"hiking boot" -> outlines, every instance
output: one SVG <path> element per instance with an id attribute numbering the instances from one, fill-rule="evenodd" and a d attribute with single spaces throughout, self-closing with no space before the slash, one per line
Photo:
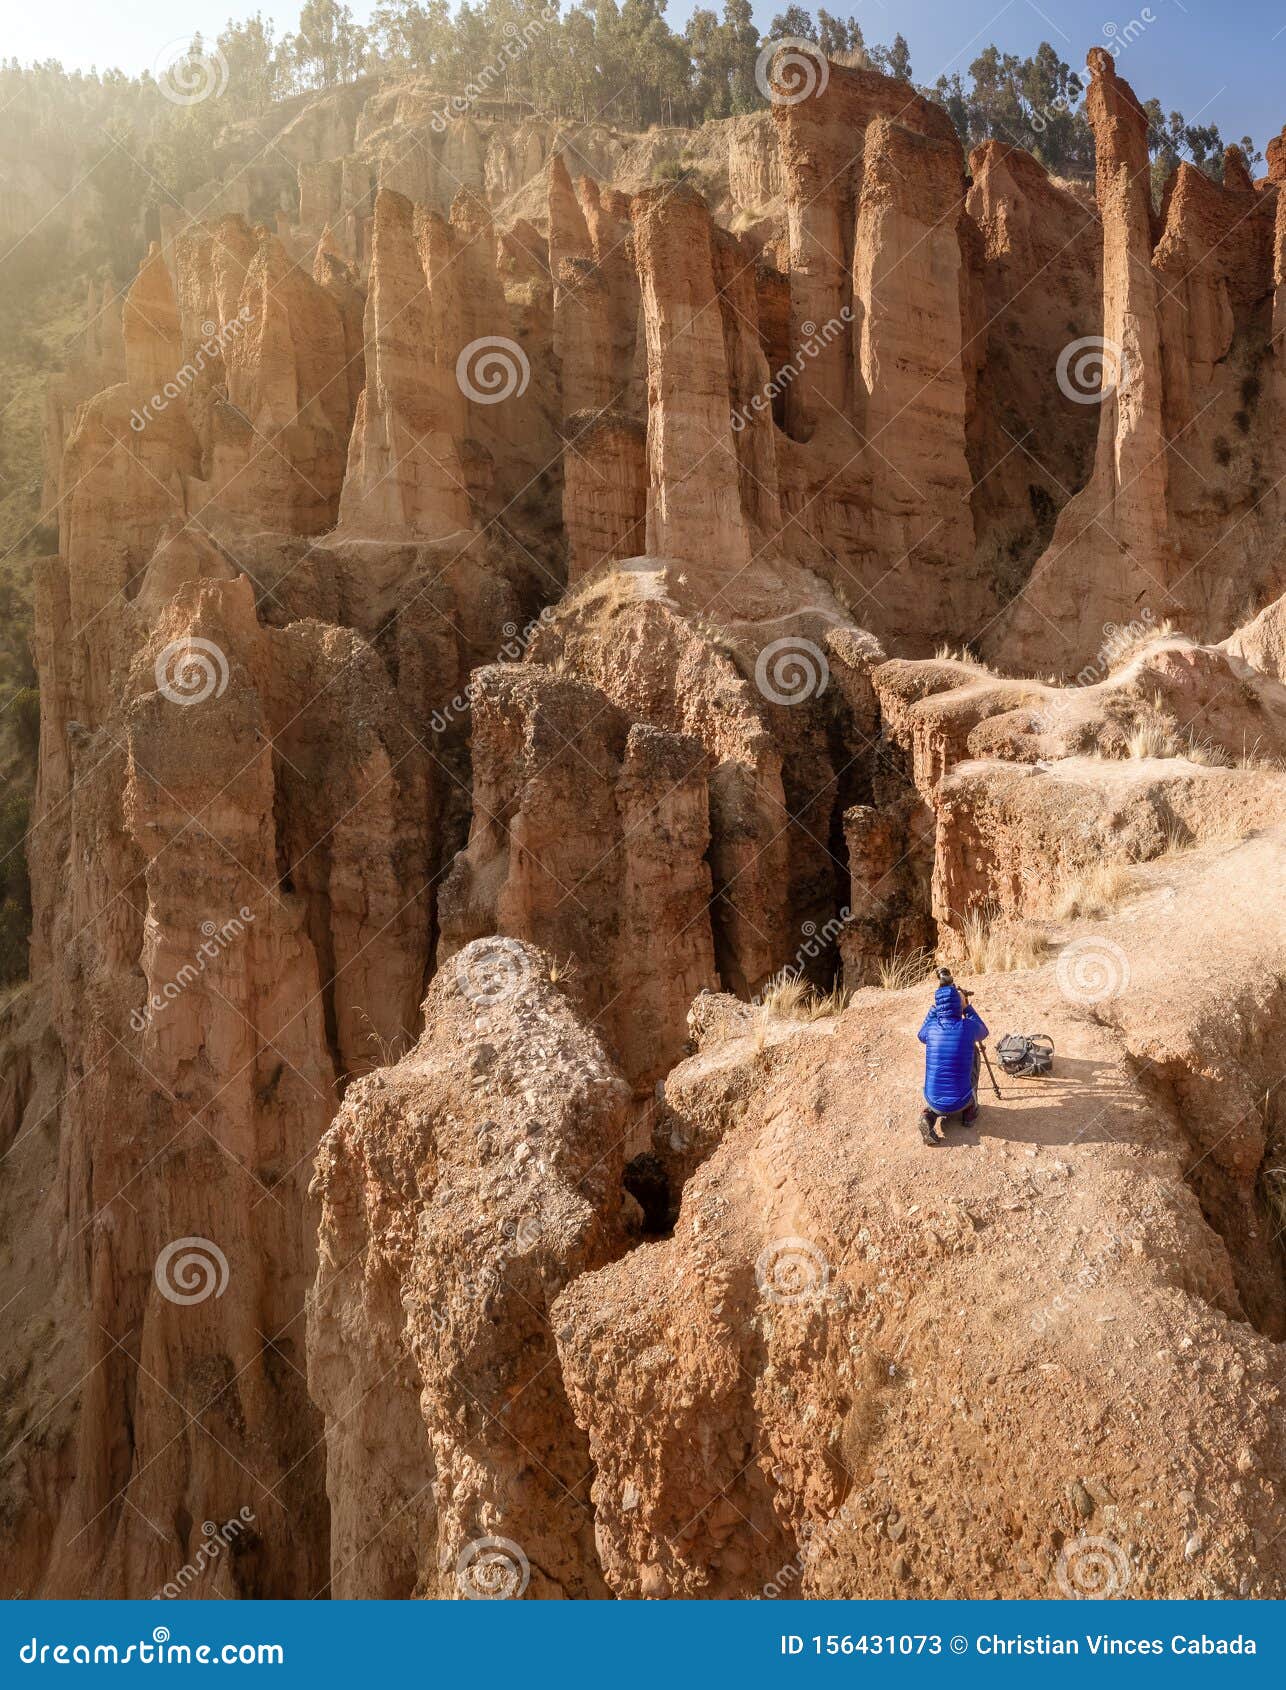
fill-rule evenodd
<path id="1" fill-rule="evenodd" d="M 919 1121 L 920 1134 L 924 1143 L 930 1146 L 940 1146 L 946 1141 L 935 1132 L 936 1116 L 930 1111 L 926 1109 L 921 1114 Z"/>
<path id="2" fill-rule="evenodd" d="M 961 1113 L 960 1120 L 962 1126 L 969 1126 L 975 1123 L 979 1115 L 979 1105 L 975 1102 L 970 1105 Z"/>

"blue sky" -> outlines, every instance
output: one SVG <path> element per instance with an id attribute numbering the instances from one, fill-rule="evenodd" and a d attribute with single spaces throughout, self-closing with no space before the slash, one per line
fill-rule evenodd
<path id="1" fill-rule="evenodd" d="M 1126 42 L 1118 66 L 1145 99 L 1156 94 L 1167 111 L 1178 107 L 1190 121 L 1215 121 L 1228 139 L 1250 132 L 1260 146 L 1286 122 L 1286 7 L 1281 0 L 1046 0 L 855 0 L 831 0 L 830 11 L 859 17 L 868 41 L 889 40 L 899 28 L 911 46 L 915 78 L 931 83 L 941 71 L 965 73 L 971 60 L 988 41 L 1024 55 L 1048 38 L 1075 69 L 1082 66 L 1087 48 L 1114 32 Z M 0 50 L 23 61 L 56 56 L 69 66 L 143 70 L 171 43 L 197 29 L 216 34 L 228 16 L 261 10 L 282 28 L 292 27 L 299 7 L 286 0 L 242 0 L 130 0 L 122 7 L 105 0 L 50 0 L 44 7 L 9 3 Z M 670 0 L 669 21 L 679 28 L 692 9 L 693 0 Z M 755 17 L 763 30 L 782 3 L 755 4 Z M 369 19 L 374 0 L 350 0 L 355 17 Z"/>

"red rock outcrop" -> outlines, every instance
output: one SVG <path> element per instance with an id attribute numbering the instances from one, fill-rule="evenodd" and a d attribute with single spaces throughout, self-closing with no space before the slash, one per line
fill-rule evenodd
<path id="1" fill-rule="evenodd" d="M 552 978 L 553 959 L 530 945 L 492 938 L 467 945 L 440 973 L 425 1004 L 424 1036 L 400 1063 L 356 1083 L 321 1147 L 313 1190 L 321 1211 L 318 1280 L 309 1304 L 309 1383 L 326 1419 L 326 1481 L 332 1521 L 331 1595 L 343 1598 L 602 1597 L 608 1594 L 595 1551 L 585 1440 L 571 1416 L 556 1360 L 550 1306 L 564 1284 L 623 1250 L 627 1238 L 620 1185 L 628 1088 Z"/>
<path id="2" fill-rule="evenodd" d="M 713 231 L 708 209 L 695 191 L 669 188 L 647 190 L 634 200 L 633 219 L 648 351 L 648 478 L 647 553 L 732 572 L 750 561 L 751 539 L 741 501 L 738 451 L 731 420 L 732 392 L 716 278 Z"/>
<path id="3" fill-rule="evenodd" d="M 252 1529 L 202 1595 L 446 1597 L 493 1577 L 524 1596 L 1063 1595 L 1076 1533 L 1111 1536 L 1140 1593 L 1281 1595 L 1270 1513 L 1285 1468 L 1275 1401 L 1286 1303 L 1272 1232 L 1282 1129 L 1268 1106 L 1283 1054 L 1280 897 L 1286 723 L 1281 538 L 1282 147 L 1258 187 L 1234 150 L 1219 185 L 1184 165 L 1154 212 L 1143 108 L 1103 52 L 1088 95 L 1098 154 L 1095 198 L 997 141 L 964 160 L 947 112 L 895 78 L 832 64 L 813 95 L 694 132 L 564 131 L 480 102 L 464 114 L 423 82 L 357 85 L 277 111 L 261 163 L 235 124 L 214 161 L 246 163 L 193 219 L 171 208 L 125 297 L 95 290 L 88 334 L 48 402 L 45 483 L 61 546 L 36 572 L 41 764 L 31 842 L 32 984 L 0 1009 L 0 1294 L 22 1368 L 2 1407 L 16 1437 L 0 1493 L 6 1593 L 151 1595 L 192 1558 L 209 1522 L 252 1510 Z M 921 997 L 875 987 L 934 953 L 981 972 L 992 1027 L 1046 1025 L 1059 1043 L 1058 1087 L 989 1104 L 969 1158 L 929 1155 L 909 1131 Z M 1087 337 L 1120 351 L 1109 391 L 1068 395 Z M 1094 998 L 1084 957 L 1129 972 L 1131 988 Z M 1117 875 L 1102 911 L 1079 884 Z"/>
<path id="4" fill-rule="evenodd" d="M 616 1594 L 631 1598 L 1065 1595 L 1081 1588 L 1075 1567 L 1085 1535 L 1112 1540 L 1116 1591 L 1265 1594 L 1282 1587 L 1281 1543 L 1270 1524 L 1282 1438 L 1269 1407 L 1281 1380 L 1277 1345 L 1248 1322 L 1230 1252 L 1181 1174 L 1191 1161 L 1182 1109 L 1136 1078 L 1138 1058 L 1176 1052 L 1220 998 L 1223 980 L 1178 1001 L 1162 1029 L 1074 1011 L 1049 967 L 1014 979 L 993 978 L 983 1006 L 993 1024 L 1047 1027 L 1076 1082 L 1008 1091 L 1003 1108 L 983 1098 L 983 1126 L 969 1155 L 926 1157 L 903 1117 L 918 1084 L 914 1037 L 924 993 L 866 994 L 840 1021 L 808 1026 L 767 1016 L 757 1031 L 726 1016 L 665 1084 L 669 1133 L 704 1145 L 707 1158 L 687 1182 L 673 1237 L 573 1281 L 554 1306 L 559 1354 L 573 1412 L 589 1435 L 602 1566 Z M 1174 986 L 1196 955 L 1167 956 L 1165 943 L 1148 953 Z M 1149 941 L 1168 931 L 1174 909 L 1152 919 Z M 1184 1497 L 1197 1485 L 1202 1498 L 1199 1522 Z M 1255 1025 L 1281 1027 L 1262 1001 Z M 1192 1366 L 1179 1333 L 1211 1366 Z M 982 1308 L 1002 1311 L 996 1328 L 978 1317 Z"/>
<path id="5" fill-rule="evenodd" d="M 604 563 L 640 555 L 645 551 L 647 487 L 646 434 L 643 425 L 616 410 L 596 410 L 567 418 L 568 441 L 564 464 L 563 519 L 567 535 L 569 587 Z"/>
<path id="6" fill-rule="evenodd" d="M 569 972 L 571 990 L 638 1091 L 647 1096 L 685 1046 L 687 1008 L 696 993 L 717 984 L 710 922 L 709 817 L 706 758 L 699 742 L 628 720 L 597 688 L 552 674 L 537 663 L 481 670 L 473 681 L 473 825 L 467 850 L 459 856 L 440 891 L 440 969 L 472 939 L 496 933 L 542 946 Z"/>
<path id="7" fill-rule="evenodd" d="M 1153 214 L 1146 114 L 1106 51 L 1094 49 L 1088 107 L 1097 145 L 1097 198 L 1103 233 L 1102 342 L 1070 341 L 1059 363 L 1059 383 L 1069 399 L 1097 404 L 1100 434 L 1092 479 L 1063 509 L 1048 548 L 1005 617 L 990 631 L 986 649 L 1006 653 L 1009 663 L 1075 667 L 1100 643 L 1103 621 L 1129 620 L 1146 603 L 1203 638 L 1220 637 L 1240 619 L 1246 602 L 1281 591 L 1281 560 L 1273 535 L 1279 513 L 1274 478 L 1263 481 L 1262 465 L 1276 458 L 1280 436 L 1260 373 L 1270 343 L 1257 303 L 1272 291 L 1280 197 L 1274 185 L 1257 192 L 1236 162 L 1219 186 L 1184 162 L 1166 190 L 1161 227 Z"/>
<path id="8" fill-rule="evenodd" d="M 819 328 L 852 308 L 853 215 L 865 169 L 865 149 L 870 123 L 880 118 L 939 142 L 959 157 L 959 144 L 945 110 L 911 91 L 907 84 L 871 71 L 828 64 L 823 86 L 816 58 L 805 66 L 815 92 L 798 97 L 808 82 L 782 82 L 790 98 L 773 104 L 786 188 L 793 345 L 796 349 L 812 339 Z M 788 432 L 803 439 L 836 414 L 846 416 L 852 393 L 853 356 L 849 339 L 843 335 L 820 349 L 791 385 L 787 398 Z M 779 67 L 769 75 L 784 76 Z"/>
<path id="9" fill-rule="evenodd" d="M 438 540 L 469 532 L 473 523 L 460 446 L 466 427 L 464 398 L 451 370 L 433 357 L 436 342 L 429 284 L 416 240 L 411 202 L 386 191 L 377 198 L 366 314 L 366 382 L 357 407 L 340 512 L 341 525 L 355 531 Z"/>

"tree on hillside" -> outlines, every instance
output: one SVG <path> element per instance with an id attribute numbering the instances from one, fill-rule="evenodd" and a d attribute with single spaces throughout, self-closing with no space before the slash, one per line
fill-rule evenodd
<path id="1" fill-rule="evenodd" d="M 909 45 L 899 32 L 890 47 L 877 46 L 869 51 L 868 58 L 872 67 L 888 75 L 910 83 L 912 79 L 912 71 Z"/>
<path id="2" fill-rule="evenodd" d="M 380 47 L 381 55 L 385 62 L 424 72 L 438 70 L 453 29 L 450 8 L 446 0 L 383 0 L 372 13 L 371 32 Z"/>
<path id="3" fill-rule="evenodd" d="M 727 116 L 729 99 L 723 36 L 718 16 L 714 11 L 699 6 L 691 13 L 685 33 L 684 42 L 693 68 L 692 107 L 696 113 L 711 117 Z"/>
<path id="4" fill-rule="evenodd" d="M 939 78 L 932 93 L 949 111 L 966 151 L 986 140 L 996 140 L 1031 151 L 1053 174 L 1082 176 L 1092 168 L 1092 137 L 1082 109 L 1083 83 L 1048 43 L 1042 43 L 1035 54 L 1025 60 L 989 45 L 968 67 L 973 87 L 967 90 L 958 75 Z"/>
<path id="5" fill-rule="evenodd" d="M 337 4 L 337 0 L 304 0 L 296 33 L 285 38 L 283 46 L 301 84 L 306 87 L 324 88 L 351 82 L 363 71 L 368 43 L 367 31 L 354 22 L 350 6 Z"/>
<path id="6" fill-rule="evenodd" d="M 865 43 L 862 29 L 856 18 L 850 17 L 846 20 L 840 20 L 819 7 L 817 14 L 817 40 L 823 51 L 830 57 L 843 53 L 865 53 Z"/>
<path id="7" fill-rule="evenodd" d="M 217 39 L 217 46 L 227 66 L 226 99 L 238 115 L 254 115 L 263 111 L 288 90 L 288 77 L 276 45 L 271 21 L 265 22 L 260 12 L 240 23 L 230 20 Z"/>
<path id="8" fill-rule="evenodd" d="M 753 21 L 750 0 L 725 0 L 723 18 L 729 77 L 730 108 L 734 115 L 752 111 L 763 103 L 763 97 L 757 85 L 755 73 L 760 43 L 757 29 Z"/>
<path id="9" fill-rule="evenodd" d="M 135 136 L 135 157 L 160 179 L 154 194 L 182 196 L 217 172 L 218 136 L 229 118 L 251 117 L 298 90 L 337 87 L 369 69 L 422 73 L 440 90 L 511 102 L 519 108 L 640 127 L 655 123 L 690 124 L 764 108 L 754 69 L 765 42 L 790 36 L 814 42 L 829 56 L 862 54 L 871 65 L 914 85 L 910 47 L 899 32 L 890 45 L 866 44 L 860 22 L 792 1 L 776 12 L 762 41 L 748 0 L 711 0 L 693 10 L 681 34 L 666 22 L 666 0 L 574 0 L 560 15 L 541 0 L 378 0 L 368 32 L 340 0 L 304 0 L 296 30 L 278 39 L 261 11 L 227 24 L 217 41 L 229 72 L 218 98 L 176 108 L 149 75 L 68 72 L 55 61 L 24 67 L 11 60 L 0 65 L 0 144 L 39 152 L 43 168 L 67 190 L 84 174 L 87 161 L 102 170 L 117 204 L 129 197 L 118 166 L 102 155 L 107 124 Z M 966 149 L 991 138 L 1030 150 L 1054 174 L 1088 176 L 1094 151 L 1083 107 L 1084 83 L 1047 41 L 1027 58 L 986 46 L 963 75 L 954 73 L 919 91 L 946 107 Z M 1158 185 L 1185 158 L 1217 179 L 1222 175 L 1223 143 L 1216 125 L 1195 124 L 1150 102 L 1150 146 Z M 1248 138 L 1244 146 L 1251 163 L 1262 162 Z"/>
<path id="10" fill-rule="evenodd" d="M 138 267 L 138 232 L 150 182 L 138 156 L 144 149 L 130 123 L 109 120 L 98 145 L 92 151 L 88 179 L 97 194 L 97 207 L 90 222 L 117 284 L 126 285 Z"/>
<path id="11" fill-rule="evenodd" d="M 819 37 L 810 14 L 800 6 L 792 4 L 785 12 L 774 16 L 770 23 L 767 38 L 771 40 L 786 38 L 801 39 L 816 43 Z"/>

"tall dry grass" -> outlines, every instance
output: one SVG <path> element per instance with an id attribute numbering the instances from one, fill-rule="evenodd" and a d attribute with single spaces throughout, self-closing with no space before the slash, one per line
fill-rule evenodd
<path id="1" fill-rule="evenodd" d="M 933 976 L 935 959 L 927 949 L 921 948 L 913 951 L 903 952 L 896 951 L 888 958 L 882 960 L 879 966 L 879 983 L 884 990 L 895 991 L 922 985 Z"/>
<path id="2" fill-rule="evenodd" d="M 1011 972 L 1037 966 L 1043 959 L 1047 946 L 1044 936 L 1030 928 L 1001 918 L 994 905 L 985 904 L 966 913 L 958 930 L 964 958 L 970 969 L 977 973 Z"/>
<path id="3" fill-rule="evenodd" d="M 1060 920 L 1095 917 L 1108 913 L 1120 903 L 1133 887 L 1134 879 L 1126 865 L 1119 863 L 1100 863 L 1065 880 L 1056 892 L 1052 913 Z"/>
<path id="4" fill-rule="evenodd" d="M 797 973 L 787 970 L 772 979 L 763 990 L 758 999 L 760 1009 L 776 1017 L 803 1022 L 813 1022 L 837 1015 L 847 1006 L 851 995 L 842 987 L 836 986 L 826 993 L 820 993 Z"/>

